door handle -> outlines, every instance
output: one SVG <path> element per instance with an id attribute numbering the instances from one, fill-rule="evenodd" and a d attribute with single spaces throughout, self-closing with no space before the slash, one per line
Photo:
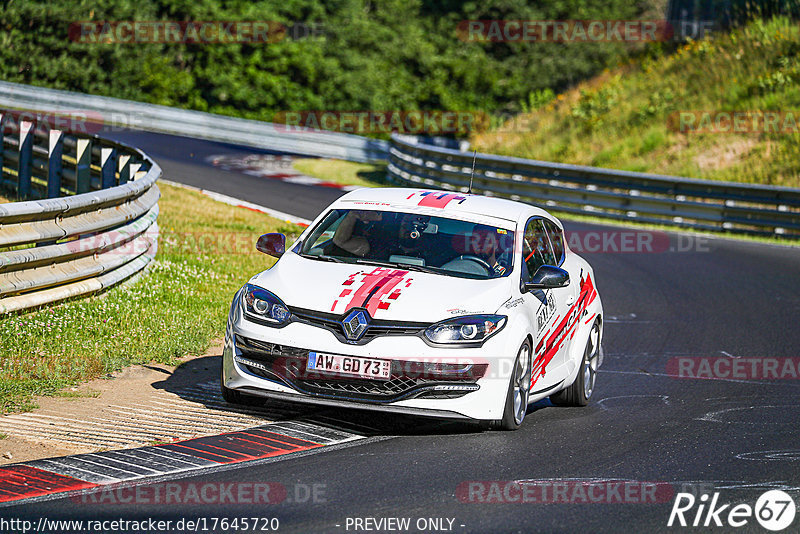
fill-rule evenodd
<path id="1" fill-rule="evenodd" d="M 575 300 L 575 298 L 574 294 L 568 297 L 566 301 L 566 305 L 569 306 L 573 304 Z"/>

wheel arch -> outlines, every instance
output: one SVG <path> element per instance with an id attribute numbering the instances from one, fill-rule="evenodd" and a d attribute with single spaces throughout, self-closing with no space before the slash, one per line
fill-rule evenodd
<path id="1" fill-rule="evenodd" d="M 582 361 L 587 341 L 594 324 L 597 323 L 600 331 L 599 344 L 599 349 L 601 353 L 599 363 L 602 364 L 603 317 L 601 306 L 596 306 L 591 311 L 587 309 L 587 314 L 580 318 L 580 322 L 570 345 L 569 352 L 569 361 L 575 366 L 570 371 L 569 375 L 565 381 L 563 389 L 567 388 L 575 381 L 581 368 L 580 362 Z M 586 318 L 590 317 L 592 320 L 587 323 Z"/>

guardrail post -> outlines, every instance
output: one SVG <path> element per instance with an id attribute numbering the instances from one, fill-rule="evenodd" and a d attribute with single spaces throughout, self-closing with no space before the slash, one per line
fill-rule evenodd
<path id="1" fill-rule="evenodd" d="M 47 167 L 48 168 L 47 181 L 47 198 L 57 198 L 61 195 L 62 165 L 64 133 L 59 130 L 49 130 L 48 160 Z"/>
<path id="2" fill-rule="evenodd" d="M 130 179 L 132 180 L 136 180 L 136 176 L 143 164 L 139 163 L 131 163 L 130 166 Z"/>
<path id="3" fill-rule="evenodd" d="M 20 200 L 27 200 L 31 194 L 32 155 L 34 132 L 34 123 L 30 121 L 21 121 L 19 127 L 19 145 L 18 174 L 18 189 L 17 194 Z"/>
<path id="4" fill-rule="evenodd" d="M 131 177 L 131 156 L 123 154 L 118 157 L 119 179 L 119 185 L 122 185 L 130 181 Z"/>
<path id="5" fill-rule="evenodd" d="M 116 149 L 104 147 L 101 150 L 101 188 L 104 189 L 115 186 L 116 178 L 115 174 L 116 170 Z"/>
<path id="6" fill-rule="evenodd" d="M 76 143 L 76 194 L 80 194 L 89 192 L 91 187 L 91 154 L 92 148 L 90 139 L 77 138 Z"/>

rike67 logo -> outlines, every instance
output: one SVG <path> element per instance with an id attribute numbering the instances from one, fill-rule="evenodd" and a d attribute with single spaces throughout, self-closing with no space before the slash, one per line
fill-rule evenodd
<path id="1" fill-rule="evenodd" d="M 711 497 L 704 493 L 698 498 L 690 493 L 678 493 L 668 520 L 667 526 L 716 527 L 727 527 L 740 528 L 752 523 L 753 517 L 764 528 L 771 531 L 780 531 L 785 529 L 793 523 L 796 512 L 795 502 L 789 494 L 780 490 L 770 490 L 761 495 L 757 500 L 754 507 L 746 503 L 731 503 L 719 504 L 720 492 L 715 492 Z"/>

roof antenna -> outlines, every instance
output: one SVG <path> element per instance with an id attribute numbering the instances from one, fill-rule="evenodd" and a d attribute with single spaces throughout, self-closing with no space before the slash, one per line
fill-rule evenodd
<path id="1" fill-rule="evenodd" d="M 477 152 L 475 148 L 473 156 L 472 168 L 469 187 L 468 194 L 472 194 L 472 187 L 474 175 L 475 165 Z"/>

